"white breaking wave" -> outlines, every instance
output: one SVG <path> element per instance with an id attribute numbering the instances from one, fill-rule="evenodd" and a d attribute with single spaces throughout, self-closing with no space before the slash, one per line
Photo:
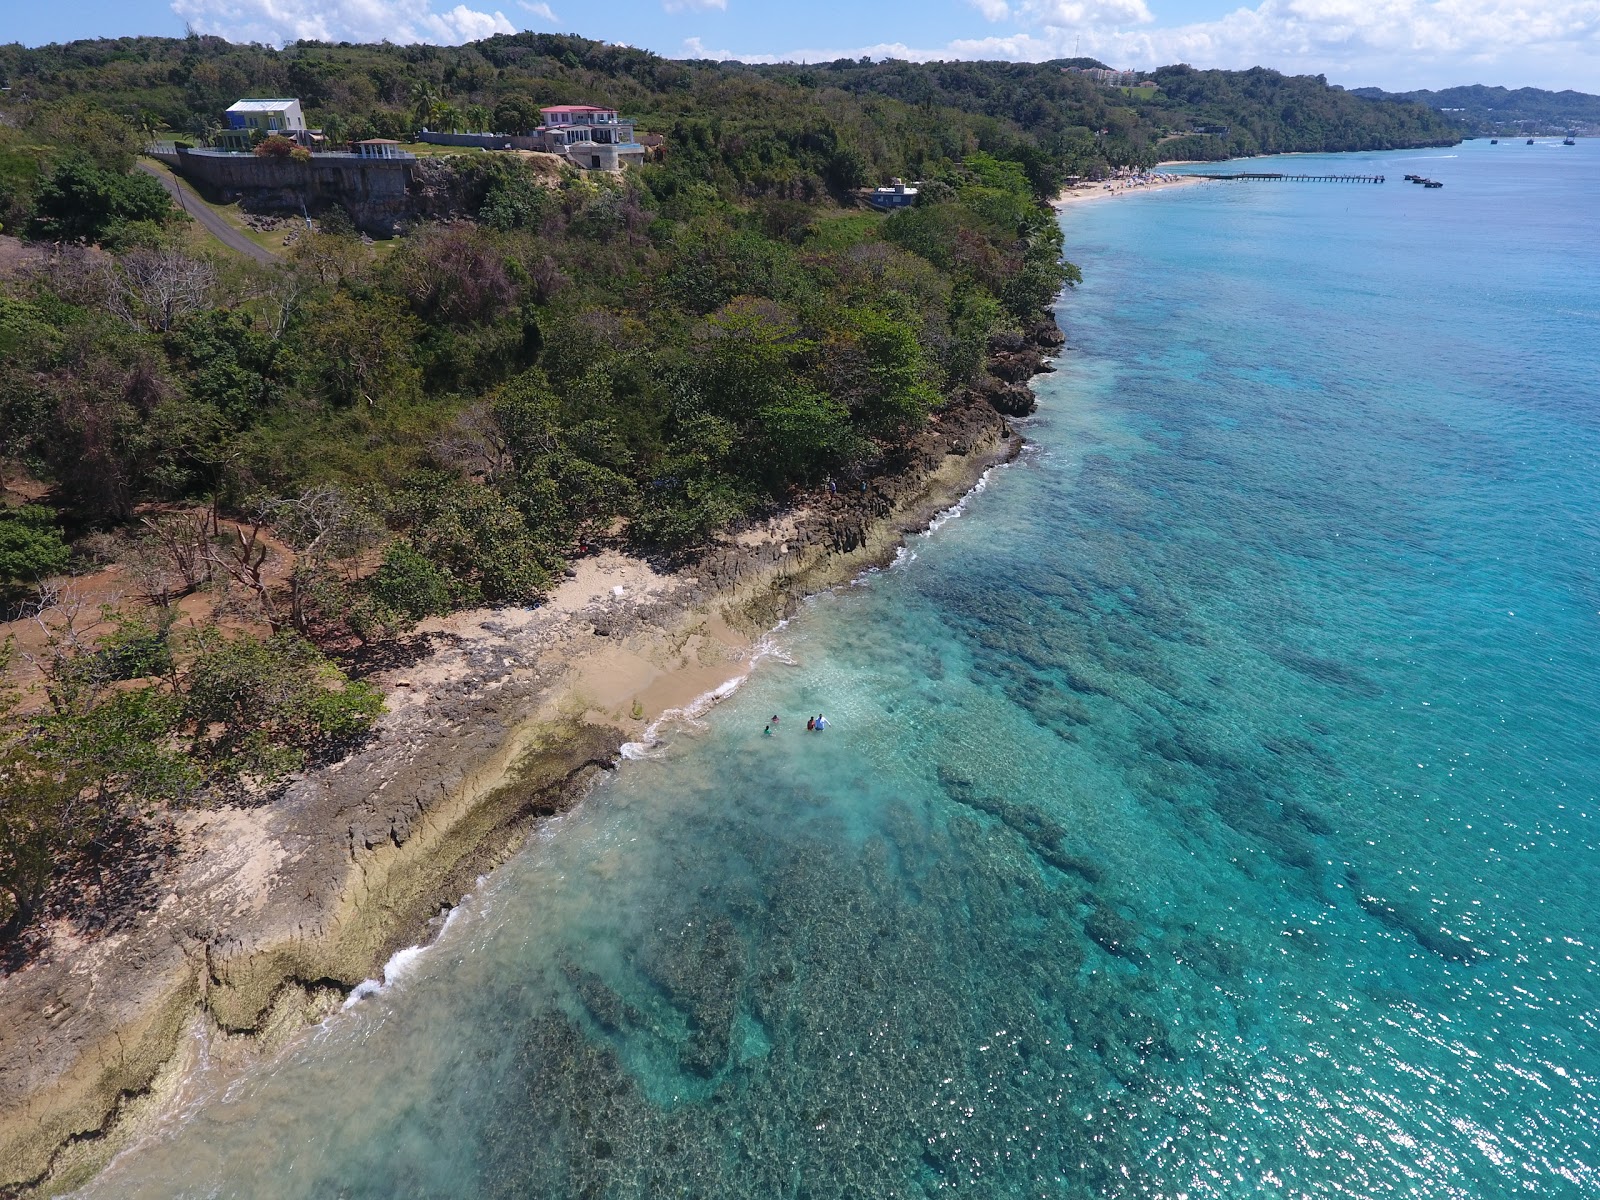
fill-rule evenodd
<path id="1" fill-rule="evenodd" d="M 393 954 L 384 966 L 381 979 L 366 979 L 353 989 L 342 1005 L 342 1010 L 348 1010 L 368 997 L 386 991 L 402 978 L 414 971 L 418 963 L 429 950 L 438 945 L 460 913 L 462 905 L 457 905 L 449 910 L 442 925 L 433 939 L 427 943 L 405 947 Z"/>
<path id="2" fill-rule="evenodd" d="M 1012 464 L 1000 463 L 986 469 L 970 489 L 954 505 L 937 513 L 919 536 L 925 539 L 930 537 L 951 521 L 964 515 L 968 503 L 987 489 L 991 477 L 995 471 Z M 901 546 L 891 564 L 891 569 L 904 567 L 917 558 L 917 552 L 908 543 Z"/>
<path id="3" fill-rule="evenodd" d="M 665 710 L 646 727 L 641 740 L 624 743 L 618 751 L 623 759 L 646 760 L 661 757 L 661 730 L 669 724 L 692 728 L 703 727 L 699 718 L 732 695 L 740 688 L 760 662 L 769 658 L 793 666 L 796 661 L 773 640 L 773 635 L 788 625 L 786 618 L 755 643 L 750 657 L 741 673 L 695 698 L 685 705 Z"/>

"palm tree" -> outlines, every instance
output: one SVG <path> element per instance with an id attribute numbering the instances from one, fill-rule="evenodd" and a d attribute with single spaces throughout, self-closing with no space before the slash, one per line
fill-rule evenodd
<path id="1" fill-rule="evenodd" d="M 220 129 L 220 124 L 212 117 L 205 115 L 195 115 L 186 125 L 185 132 L 192 135 L 201 146 L 209 146 Z"/>
<path id="2" fill-rule="evenodd" d="M 157 114 L 145 109 L 139 109 L 133 121 L 141 136 L 143 147 L 147 149 L 156 142 L 158 134 L 172 132 L 164 120 Z"/>
<path id="3" fill-rule="evenodd" d="M 455 106 L 447 102 L 439 102 L 434 109 L 434 115 L 441 129 L 448 128 L 451 133 L 459 132 L 460 116 Z"/>
<path id="4" fill-rule="evenodd" d="M 487 107 L 481 104 L 472 104 L 466 108 L 465 113 L 467 122 L 473 132 L 491 132 L 492 115 Z"/>
<path id="5" fill-rule="evenodd" d="M 322 130 L 327 139 L 330 148 L 334 145 L 345 141 L 348 130 L 348 123 L 345 117 L 338 112 L 326 114 L 322 122 Z"/>
<path id="6" fill-rule="evenodd" d="M 412 94 L 414 116 L 419 126 L 428 126 L 434 118 L 434 111 L 442 101 L 442 97 L 438 89 L 432 84 L 426 81 L 420 81 L 413 87 Z"/>

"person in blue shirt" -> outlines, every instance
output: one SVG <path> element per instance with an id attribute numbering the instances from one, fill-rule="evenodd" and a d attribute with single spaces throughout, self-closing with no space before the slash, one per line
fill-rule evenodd
<path id="1" fill-rule="evenodd" d="M 818 714 L 815 724 L 816 731 L 823 731 L 829 726 L 823 714 Z"/>

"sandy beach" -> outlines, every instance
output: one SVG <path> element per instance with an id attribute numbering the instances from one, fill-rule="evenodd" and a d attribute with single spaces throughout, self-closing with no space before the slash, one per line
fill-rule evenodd
<path id="1" fill-rule="evenodd" d="M 1051 203 L 1058 209 L 1077 204 L 1119 196 L 1185 187 L 1207 182 L 1203 177 L 1183 175 L 1166 175 L 1159 173 L 1165 176 L 1144 181 L 1138 178 L 1121 178 L 1085 184 L 1063 190 Z"/>

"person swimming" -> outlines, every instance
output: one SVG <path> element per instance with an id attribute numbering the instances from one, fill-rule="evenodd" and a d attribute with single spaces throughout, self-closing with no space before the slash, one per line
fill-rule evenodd
<path id="1" fill-rule="evenodd" d="M 780 717 L 775 713 L 770 719 L 769 724 L 775 726 L 779 723 Z"/>
<path id="2" fill-rule="evenodd" d="M 808 718 L 807 725 L 807 731 L 815 731 L 816 719 L 814 718 Z"/>
<path id="3" fill-rule="evenodd" d="M 819 732 L 828 728 L 828 724 L 824 716 L 819 713 L 815 720 L 814 729 Z"/>
<path id="4" fill-rule="evenodd" d="M 769 724 L 764 727 L 763 736 L 771 737 L 773 732 L 772 726 Z"/>

